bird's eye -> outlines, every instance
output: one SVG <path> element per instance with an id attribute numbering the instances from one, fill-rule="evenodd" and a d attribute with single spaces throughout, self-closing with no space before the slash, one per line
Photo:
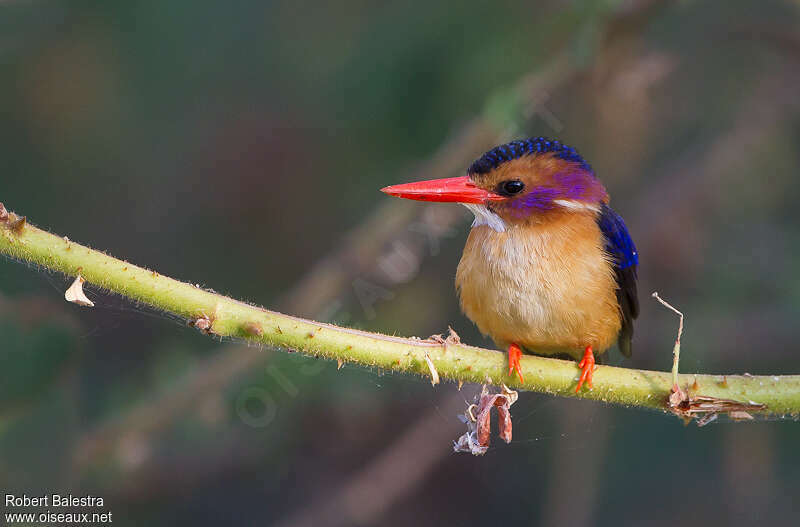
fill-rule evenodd
<path id="1" fill-rule="evenodd" d="M 511 181 L 506 181 L 500 184 L 500 193 L 504 195 L 509 196 L 517 194 L 522 191 L 525 187 L 524 182 L 517 180 L 509 180 Z"/>

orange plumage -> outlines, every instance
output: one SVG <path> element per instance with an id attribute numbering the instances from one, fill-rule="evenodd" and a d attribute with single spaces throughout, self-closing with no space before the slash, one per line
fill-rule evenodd
<path id="1" fill-rule="evenodd" d="M 603 237 L 592 211 L 577 212 L 550 212 L 543 221 L 526 225 L 511 225 L 503 232 L 497 232 L 487 225 L 476 225 L 470 232 L 456 276 L 462 309 L 484 334 L 488 334 L 502 349 L 514 342 L 535 354 L 569 354 L 579 358 L 588 345 L 598 352 L 606 351 L 616 341 L 621 325 L 621 316 L 615 293 L 617 287 L 611 263 L 603 251 Z"/>

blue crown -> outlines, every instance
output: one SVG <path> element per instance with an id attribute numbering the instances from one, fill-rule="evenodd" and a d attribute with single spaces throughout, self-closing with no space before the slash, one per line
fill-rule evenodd
<path id="1" fill-rule="evenodd" d="M 510 142 L 496 147 L 484 154 L 469 167 L 468 174 L 487 174 L 501 165 L 512 160 L 531 155 L 553 153 L 554 157 L 568 161 L 577 163 L 585 170 L 592 172 L 591 166 L 585 161 L 575 149 L 560 142 L 543 137 L 537 137 Z"/>

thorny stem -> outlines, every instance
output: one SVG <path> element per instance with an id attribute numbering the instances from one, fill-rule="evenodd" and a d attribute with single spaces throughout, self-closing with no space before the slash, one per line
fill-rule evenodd
<path id="1" fill-rule="evenodd" d="M 671 373 L 604 366 L 599 366 L 594 375 L 594 389 L 573 393 L 579 371 L 574 362 L 534 356 L 522 356 L 521 367 L 525 382 L 507 375 L 505 355 L 501 352 L 452 343 L 396 337 L 339 327 L 266 310 L 139 267 L 34 227 L 12 212 L 3 215 L 4 208 L 0 204 L 0 253 L 74 277 L 81 276 L 90 283 L 133 300 L 185 318 L 209 334 L 246 340 L 267 346 L 284 348 L 310 355 L 393 371 L 414 373 L 431 378 L 427 356 L 442 379 L 466 382 L 497 384 L 504 383 L 513 388 L 663 410 L 667 412 L 667 401 L 672 385 Z M 769 376 L 689 375 L 678 375 L 678 382 L 685 386 L 691 384 L 690 393 L 745 403 L 755 402 L 766 406 L 762 413 L 800 415 L 800 375 Z"/>

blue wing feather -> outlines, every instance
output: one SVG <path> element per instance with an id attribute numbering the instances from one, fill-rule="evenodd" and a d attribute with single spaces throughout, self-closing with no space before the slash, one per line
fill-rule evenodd
<path id="1" fill-rule="evenodd" d="M 604 203 L 597 220 L 605 239 L 605 249 L 613 259 L 617 283 L 617 297 L 622 317 L 622 324 L 618 340 L 619 349 L 625 356 L 630 357 L 632 353 L 633 321 L 639 315 L 639 307 L 637 293 L 637 279 L 638 253 L 634 243 L 629 234 L 622 218 Z"/>
<path id="2" fill-rule="evenodd" d="M 621 217 L 609 207 L 604 204 L 597 222 L 605 237 L 606 241 L 606 250 L 615 258 L 617 267 L 621 269 L 625 269 L 629 267 L 638 265 L 638 253 L 634 244 Z"/>

